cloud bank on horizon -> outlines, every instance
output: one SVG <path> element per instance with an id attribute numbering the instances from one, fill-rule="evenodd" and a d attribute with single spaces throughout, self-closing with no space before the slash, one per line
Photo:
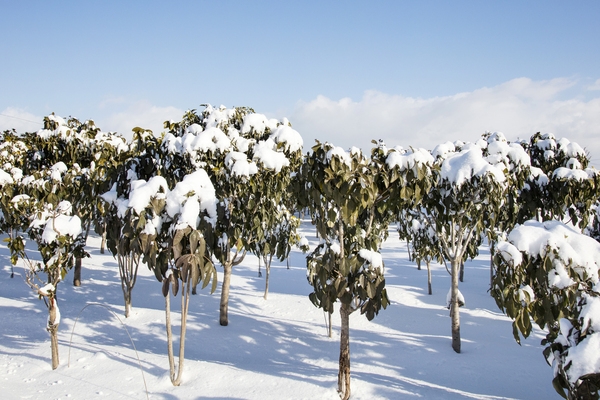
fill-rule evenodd
<path id="1" fill-rule="evenodd" d="M 559 78 L 537 82 L 528 78 L 516 78 L 496 86 L 440 97 L 416 98 L 370 90 L 365 91 L 361 99 L 355 100 L 347 97 L 337 100 L 320 95 L 310 101 L 298 101 L 285 116 L 270 110 L 255 110 L 276 118 L 288 117 L 294 126 L 304 137 L 306 152 L 316 140 L 326 141 L 345 148 L 355 146 L 367 151 L 372 147 L 371 140 L 383 140 L 388 146 L 419 147 L 431 150 L 435 145 L 448 141 L 476 141 L 485 131 L 501 131 L 511 140 L 526 139 L 536 132 L 550 132 L 578 143 L 590 153 L 593 166 L 600 167 L 600 104 L 600 79 L 572 93 L 578 81 L 572 78 Z M 157 133 L 162 132 L 164 120 L 179 120 L 185 111 L 173 106 L 157 106 L 145 100 L 129 102 L 124 99 L 111 99 L 99 105 L 97 118 L 92 116 L 98 126 L 105 131 L 116 131 L 129 138 L 132 128 L 138 126 L 150 129 Z M 0 130 L 14 128 L 19 132 L 34 131 L 40 128 L 43 117 L 21 109 L 10 107 L 0 111 Z"/>

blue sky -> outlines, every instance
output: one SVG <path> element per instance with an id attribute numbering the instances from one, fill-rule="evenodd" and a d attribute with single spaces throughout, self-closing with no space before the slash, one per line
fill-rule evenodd
<path id="1" fill-rule="evenodd" d="M 370 139 L 384 139 L 387 144 L 430 148 L 447 140 L 476 140 L 486 130 L 504 132 L 509 139 L 523 138 L 542 130 L 577 142 L 591 151 L 596 166 L 600 163 L 600 69 L 600 1 L 502 1 L 409 1 L 337 2 L 229 1 L 225 2 L 183 1 L 0 1 L 0 88 L 0 129 L 36 130 L 43 116 L 50 113 L 94 120 L 104 130 L 116 130 L 126 135 L 137 124 L 160 132 L 162 120 L 179 118 L 185 110 L 204 104 L 250 107 L 273 118 L 288 117 L 310 147 L 316 137 L 344 147 L 369 147 Z"/>

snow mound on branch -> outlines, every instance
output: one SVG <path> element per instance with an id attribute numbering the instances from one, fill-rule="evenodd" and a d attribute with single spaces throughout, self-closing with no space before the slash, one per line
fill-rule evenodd
<path id="1" fill-rule="evenodd" d="M 442 178 L 453 184 L 460 186 L 475 177 L 481 177 L 488 174 L 498 182 L 505 182 L 505 176 L 501 169 L 491 165 L 485 160 L 479 147 L 473 146 L 466 146 L 466 149 L 460 152 L 449 156 L 442 164 L 441 170 Z"/>
<path id="2" fill-rule="evenodd" d="M 181 182 L 178 182 L 173 190 L 166 195 L 166 210 L 168 215 L 172 218 L 178 217 L 175 230 L 182 229 L 188 226 L 194 229 L 197 228 L 201 212 L 206 211 L 211 221 L 216 221 L 217 213 L 217 201 L 214 187 L 207 174 L 204 170 L 200 169 L 185 176 Z"/>
<path id="3" fill-rule="evenodd" d="M 14 182 L 12 176 L 6 172 L 2 169 L 0 169 L 0 185 L 12 184 Z"/>
<path id="4" fill-rule="evenodd" d="M 366 260 L 366 261 L 370 263 L 373 268 L 382 268 L 383 266 L 383 262 L 381 254 L 375 251 L 373 251 L 366 249 L 361 249 L 359 252 L 359 256 Z"/>
<path id="5" fill-rule="evenodd" d="M 592 171 L 577 169 L 572 169 L 564 167 L 559 167 L 554 171 L 553 176 L 554 178 L 565 179 L 573 179 L 579 181 L 586 180 L 594 176 Z"/>
<path id="6" fill-rule="evenodd" d="M 153 198 L 160 196 L 164 197 L 168 190 L 168 186 L 164 177 L 160 176 L 154 176 L 147 181 L 143 180 L 136 180 L 131 182 L 131 189 L 128 202 L 126 206 L 135 210 L 138 215 L 148 206 Z"/>
<path id="7" fill-rule="evenodd" d="M 233 151 L 228 153 L 225 159 L 225 163 L 226 165 L 234 176 L 238 176 L 249 177 L 257 173 L 258 171 L 257 165 L 253 162 L 249 162 L 247 157 L 245 153 Z"/>
<path id="8" fill-rule="evenodd" d="M 510 243 L 505 241 L 500 241 L 497 245 L 497 249 L 506 262 L 513 262 L 513 267 L 521 264 L 523 259 L 522 254 L 517 247 Z"/>
<path id="9" fill-rule="evenodd" d="M 351 157 L 348 152 L 347 152 L 342 148 L 338 146 L 335 146 L 329 150 L 326 156 L 328 161 L 330 162 L 333 157 L 337 157 L 338 158 L 347 165 L 350 166 L 352 165 L 352 161 Z"/>
<path id="10" fill-rule="evenodd" d="M 210 127 L 196 134 L 190 131 L 191 132 L 186 133 L 182 139 L 182 147 L 184 152 L 191 153 L 197 151 L 206 152 L 210 151 L 214 152 L 218 150 L 223 152 L 231 148 L 231 140 L 222 130 L 216 127 Z"/>
<path id="11" fill-rule="evenodd" d="M 274 131 L 270 137 L 276 144 L 284 143 L 284 149 L 291 152 L 295 152 L 303 149 L 303 140 L 300 134 L 295 130 L 288 125 L 279 125 Z"/>
<path id="12" fill-rule="evenodd" d="M 262 163 L 265 168 L 273 170 L 278 173 L 282 168 L 290 165 L 289 161 L 284 153 L 275 150 L 276 146 L 275 142 L 271 139 L 266 139 L 268 140 L 258 142 L 254 148 L 253 160 Z"/>
<path id="13" fill-rule="evenodd" d="M 558 252 L 560 262 L 554 261 L 554 268 L 549 275 L 549 283 L 553 286 L 560 288 L 567 287 L 573 283 L 564 266 L 571 261 L 576 268 L 583 269 L 593 283 L 597 284 L 600 265 L 600 244 L 592 238 L 582 234 L 574 228 L 559 221 L 552 221 L 540 222 L 531 220 L 516 226 L 507 238 L 519 251 L 524 252 L 534 257 L 545 257 L 547 246 Z"/>
<path id="14" fill-rule="evenodd" d="M 569 381 L 573 384 L 582 376 L 600 371 L 600 331 L 587 336 L 587 337 L 576 346 L 571 348 L 565 360 L 565 365 L 572 363 L 570 367 L 567 371 Z"/>
<path id="15" fill-rule="evenodd" d="M 74 238 L 78 236 L 82 231 L 80 218 L 76 216 L 59 215 L 54 218 L 48 219 L 45 224 L 44 230 L 42 234 L 42 242 L 50 244 L 56 241 L 59 236 L 65 236 L 69 235 Z"/>
<path id="16" fill-rule="evenodd" d="M 267 128 L 272 131 L 277 127 L 278 121 L 275 119 L 268 119 L 265 115 L 257 113 L 251 114 L 245 114 L 243 122 L 241 129 L 241 133 L 244 134 L 249 133 L 253 130 L 258 133 L 264 133 Z"/>
<path id="17" fill-rule="evenodd" d="M 404 153 L 397 151 L 390 151 L 386 160 L 387 165 L 391 169 L 398 167 L 401 171 L 414 168 L 416 165 L 423 164 L 430 165 L 434 163 L 434 157 L 425 149 L 420 148 L 415 150 L 408 150 Z"/>
<path id="18" fill-rule="evenodd" d="M 442 144 L 439 144 L 433 149 L 431 153 L 434 158 L 438 158 L 438 157 L 443 159 L 447 158 L 450 154 L 455 152 L 456 150 L 454 143 L 448 141 Z"/>

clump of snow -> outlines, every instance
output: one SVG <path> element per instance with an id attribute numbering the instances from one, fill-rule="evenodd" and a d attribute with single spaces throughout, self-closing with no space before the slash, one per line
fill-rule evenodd
<path id="1" fill-rule="evenodd" d="M 276 151 L 276 144 L 272 139 L 268 139 L 265 141 L 260 141 L 255 145 L 254 150 L 253 160 L 261 163 L 265 168 L 273 170 L 278 173 L 282 168 L 290 165 L 289 161 L 284 153 Z"/>
<path id="2" fill-rule="evenodd" d="M 462 294 L 459 289 L 457 295 L 457 300 L 460 308 L 466 304 L 465 299 L 463 294 Z M 452 299 L 452 288 L 450 288 L 447 294 L 446 299 L 446 307 L 449 308 L 451 307 Z"/>
<path id="3" fill-rule="evenodd" d="M 337 255 L 341 254 L 341 250 L 340 243 L 336 240 L 335 240 L 330 243 L 329 248 Z"/>
<path id="4" fill-rule="evenodd" d="M 80 218 L 76 216 L 59 215 L 55 217 L 48 219 L 44 228 L 41 239 L 43 243 L 49 244 L 55 242 L 59 236 L 66 236 L 68 235 L 74 238 L 78 236 L 82 231 Z"/>
<path id="5" fill-rule="evenodd" d="M 214 152 L 218 150 L 223 152 L 231 148 L 231 140 L 222 130 L 216 127 L 208 127 L 208 128 L 196 134 L 192 132 L 188 132 L 182 139 L 182 146 L 184 151 L 188 153 L 192 153 L 196 151 L 207 152 L 209 151 Z"/>
<path id="6" fill-rule="evenodd" d="M 451 154 L 455 152 L 456 150 L 454 143 L 448 141 L 446 142 L 438 145 L 433 149 L 431 153 L 434 158 L 438 158 L 445 159 Z"/>
<path id="7" fill-rule="evenodd" d="M 572 179 L 576 180 L 581 181 L 589 179 L 589 176 L 587 171 L 579 169 L 572 169 L 564 167 L 560 167 L 555 170 L 553 174 L 553 178 L 564 179 Z"/>
<path id="8" fill-rule="evenodd" d="M 480 148 L 467 146 L 465 150 L 450 156 L 442 163 L 441 172 L 442 178 L 455 185 L 460 186 L 474 177 L 481 177 L 487 174 L 498 182 L 505 182 L 505 177 L 503 171 L 496 167 L 491 165 L 484 159 Z"/>
<path id="9" fill-rule="evenodd" d="M 499 241 L 497 245 L 497 250 L 504 259 L 504 260 L 508 262 L 512 262 L 513 266 L 517 266 L 521 264 L 523 259 L 522 254 L 519 249 L 509 242 L 505 241 Z"/>
<path id="10" fill-rule="evenodd" d="M 586 331 L 590 330 L 596 332 L 600 332 L 600 297 L 593 297 L 588 295 L 584 295 L 586 303 L 582 308 L 579 316 L 582 322 L 582 331 Z"/>
<path id="11" fill-rule="evenodd" d="M 391 169 L 398 167 L 401 172 L 407 169 L 412 169 L 418 165 L 430 165 L 434 163 L 434 158 L 427 150 L 420 148 L 418 149 L 411 149 L 403 153 L 394 150 L 390 151 L 386 159 L 387 166 Z"/>
<path id="12" fill-rule="evenodd" d="M 0 185 L 12 184 L 14 182 L 12 176 L 6 172 L 2 169 L 0 169 Z"/>
<path id="13" fill-rule="evenodd" d="M 51 174 L 51 180 L 61 182 L 62 180 L 62 174 L 64 174 L 68 169 L 65 163 L 61 161 L 55 164 L 50 168 Z"/>
<path id="14" fill-rule="evenodd" d="M 571 364 L 570 368 L 567 371 L 567 376 L 572 384 L 576 382 L 582 376 L 600 371 L 600 332 L 595 332 L 592 334 L 587 336 L 582 342 L 578 343 L 576 347 L 571 347 L 565 361 L 565 365 Z"/>
<path id="15" fill-rule="evenodd" d="M 232 151 L 227 154 L 225 160 L 225 164 L 229 169 L 234 176 L 250 177 L 258 172 L 258 166 L 253 162 L 248 161 L 246 154 L 241 152 Z"/>
<path id="16" fill-rule="evenodd" d="M 131 208 L 139 215 L 150 203 L 153 198 L 166 195 L 164 194 L 168 192 L 168 186 L 164 177 L 160 176 L 154 176 L 147 181 L 143 180 L 135 180 L 131 182 L 130 187 L 129 199 L 127 207 Z"/>
<path id="17" fill-rule="evenodd" d="M 294 152 L 302 150 L 303 144 L 303 140 L 301 136 L 298 132 L 288 125 L 284 124 L 285 125 L 279 125 L 273 132 L 270 137 L 276 144 L 283 143 L 284 147 L 287 151 Z"/>
<path id="18" fill-rule="evenodd" d="M 361 249 L 359 252 L 359 256 L 369 262 L 373 268 L 383 268 L 383 262 L 381 254 L 378 252 L 366 249 Z"/>
<path id="19" fill-rule="evenodd" d="M 564 266 L 571 262 L 580 275 L 586 273 L 592 283 L 597 284 L 600 265 L 600 244 L 592 238 L 581 233 L 574 228 L 559 221 L 552 221 L 540 222 L 531 220 L 516 226 L 511 232 L 508 239 L 519 251 L 529 254 L 533 257 L 545 257 L 548 246 L 553 249 L 558 251 L 559 257 L 553 261 L 554 268 L 549 275 L 549 282 L 560 289 L 566 287 L 573 283 Z"/>
<path id="20" fill-rule="evenodd" d="M 182 181 L 177 183 L 174 189 L 167 194 L 166 199 L 166 210 L 168 215 L 172 218 L 177 217 L 177 222 L 174 229 L 181 229 L 187 227 L 197 228 L 201 212 L 205 210 L 211 221 L 215 222 L 217 214 L 217 201 L 214 187 L 205 170 L 199 169 L 192 173 L 185 176 Z"/>
<path id="21" fill-rule="evenodd" d="M 244 134 L 249 133 L 253 130 L 258 133 L 264 133 L 267 128 L 272 131 L 277 127 L 278 121 L 274 119 L 268 119 L 265 115 L 257 113 L 245 114 L 241 129 L 241 133 Z"/>
<path id="22" fill-rule="evenodd" d="M 342 148 L 338 146 L 333 146 L 328 152 L 326 156 L 328 161 L 330 162 L 333 157 L 337 157 L 338 158 L 347 165 L 350 166 L 352 165 L 352 160 L 350 154 L 347 152 Z"/>
<path id="23" fill-rule="evenodd" d="M 520 288 L 518 292 L 520 301 L 525 303 L 528 304 L 534 301 L 536 297 L 532 288 L 530 285 L 526 285 L 521 288 Z"/>
<path id="24" fill-rule="evenodd" d="M 52 283 L 49 283 L 44 286 L 38 289 L 39 294 L 40 294 L 44 296 L 49 296 L 50 294 L 50 292 L 54 292 L 56 288 L 55 287 Z"/>

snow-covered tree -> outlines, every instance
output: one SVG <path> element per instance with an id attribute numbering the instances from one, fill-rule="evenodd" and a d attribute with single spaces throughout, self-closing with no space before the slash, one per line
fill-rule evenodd
<path id="1" fill-rule="evenodd" d="M 24 134 L 23 139 L 27 147 L 27 159 L 24 165 L 25 174 L 31 174 L 44 168 L 48 168 L 59 162 L 64 163 L 68 169 L 72 171 L 73 178 L 70 183 L 69 190 L 62 195 L 73 205 L 73 210 L 83 223 L 82 240 L 86 242 L 90 227 L 98 218 L 99 195 L 108 189 L 107 164 L 114 163 L 118 155 L 125 147 L 124 139 L 113 133 L 102 132 L 91 120 L 83 122 L 71 117 L 65 119 L 52 114 L 44 118 L 44 128 L 36 132 Z M 73 284 L 78 287 L 81 283 L 81 258 L 77 258 L 74 273 Z"/>
<path id="2" fill-rule="evenodd" d="M 598 200 L 598 187 L 600 187 L 600 175 L 596 169 L 589 167 L 589 156 L 581 146 L 565 138 L 557 139 L 551 133 L 543 134 L 537 133 L 531 137 L 529 143 L 522 143 L 531 158 L 531 174 L 527 181 L 519 199 L 520 212 L 518 222 L 523 222 L 533 218 L 541 221 L 568 218 L 573 224 L 583 228 L 587 226 L 593 217 L 592 210 L 593 204 Z"/>
<path id="3" fill-rule="evenodd" d="M 228 306 L 231 276 L 233 267 L 241 262 L 248 251 L 270 253 L 271 245 L 265 240 L 283 220 L 278 221 L 274 218 L 283 218 L 286 214 L 274 212 L 280 207 L 286 192 L 286 183 L 290 182 L 293 163 L 301 156 L 302 140 L 298 132 L 291 128 L 287 120 L 279 121 L 270 119 L 247 108 L 215 108 L 209 105 L 200 113 L 190 109 L 180 122 L 165 122 L 168 132 L 163 141 L 167 153 L 173 155 L 169 164 L 179 165 L 181 170 L 187 166 L 199 166 L 206 170 L 213 183 L 217 197 L 217 218 L 212 232 L 206 236 L 207 245 L 224 269 L 221 296 L 219 323 L 228 326 Z"/>
<path id="4" fill-rule="evenodd" d="M 63 162 L 59 162 L 49 168 L 42 167 L 31 175 L 22 176 L 20 170 L 15 167 L 12 171 L 12 177 L 3 171 L 0 174 L 3 178 L 1 184 L 3 193 L 2 212 L 6 219 L 17 223 L 11 226 L 22 231 L 7 238 L 13 264 L 21 258 L 26 270 L 25 281 L 45 303 L 48 311 L 48 320 L 46 328 L 50 334 L 51 341 L 52 369 L 58 368 L 59 363 L 58 340 L 57 334 L 60 322 L 60 313 L 57 300 L 57 286 L 65 277 L 68 271 L 73 267 L 75 259 L 87 256 L 82 238 L 82 223 L 78 216 L 72 215 L 73 209 L 72 204 L 66 200 L 69 196 L 73 180 L 79 176 L 77 171 L 70 170 Z M 37 245 L 41 261 L 30 257 L 25 248 L 25 239 L 22 234 L 27 234 Z M 13 196 L 8 203 L 8 195 Z"/>
<path id="5" fill-rule="evenodd" d="M 435 224 L 435 220 L 428 215 L 426 208 L 408 208 L 400 211 L 400 221 L 398 225 L 398 230 L 400 239 L 407 239 L 408 243 L 411 248 L 412 258 L 417 264 L 419 269 L 421 268 L 421 263 L 425 262 L 427 269 L 428 294 L 432 295 L 432 278 L 430 265 L 432 261 L 436 260 L 441 264 L 443 261 L 443 256 L 440 244 L 436 233 Z"/>
<path id="6" fill-rule="evenodd" d="M 182 172 L 182 178 L 171 187 L 163 176 L 173 176 L 161 154 L 160 142 L 148 132 L 141 129 L 136 131 L 134 141 L 139 149 L 125 165 L 126 172 L 121 171 L 120 178 L 111 191 L 104 194 L 103 198 L 110 203 L 112 212 L 124 222 L 116 226 L 118 237 L 111 233 L 109 237 L 109 246 L 119 257 L 135 264 L 135 272 L 141 257 L 162 284 L 162 292 L 165 298 L 166 329 L 171 382 L 176 386 L 181 383 L 184 361 L 186 325 L 191 289 L 201 282 L 204 288 L 212 281 L 211 294 L 216 289 L 217 275 L 204 236 L 211 235 L 217 220 L 217 202 L 213 185 L 204 169 L 198 168 L 188 173 Z M 181 292 L 181 327 L 178 368 L 174 361 L 171 316 L 171 295 L 176 296 Z"/>
<path id="7" fill-rule="evenodd" d="M 520 335 L 528 337 L 532 329 L 531 319 L 541 328 L 549 330 L 546 339 L 541 343 L 546 345 L 544 355 L 554 371 L 553 386 L 563 397 L 571 399 L 599 399 L 600 382 L 600 244 L 570 225 L 557 221 L 538 222 L 532 220 L 516 226 L 510 233 L 507 241 L 499 242 L 493 257 L 498 271 L 494 278 L 491 293 L 500 309 L 513 319 L 513 334 L 516 341 L 520 343 Z"/>
<path id="8" fill-rule="evenodd" d="M 139 231 L 145 227 L 146 215 L 135 212 L 133 208 L 129 207 L 129 199 L 134 181 L 142 180 L 146 181 L 159 174 L 158 166 L 160 157 L 158 153 L 159 141 L 152 133 L 141 128 L 135 128 L 132 140 L 129 144 L 127 150 L 119 152 L 119 160 L 108 167 L 106 172 L 112 185 L 110 190 L 99 196 L 106 202 L 100 207 L 102 223 L 97 225 L 97 232 L 106 236 L 108 249 L 117 260 L 125 306 L 125 317 L 129 317 L 132 309 L 132 293 L 136 282 L 139 265 L 147 247 L 148 239 L 148 233 Z M 158 270 L 157 280 L 162 281 L 163 271 Z M 152 210 L 158 212 L 158 206 Z"/>
<path id="9" fill-rule="evenodd" d="M 505 200 L 506 180 L 504 170 L 484 157 L 481 144 L 463 144 L 459 151 L 454 151 L 452 144 L 437 146 L 433 153 L 439 164 L 439 169 L 434 170 L 436 174 L 435 184 L 424 199 L 424 206 L 435 221 L 436 232 L 445 259 L 451 264 L 451 285 L 449 293 L 452 337 L 452 347 L 457 352 L 461 351 L 459 307 L 464 303 L 458 287 L 460 270 L 462 264 L 468 256 L 474 256 L 477 248 L 481 241 L 481 236 L 487 227 L 495 225 L 500 208 Z"/>

